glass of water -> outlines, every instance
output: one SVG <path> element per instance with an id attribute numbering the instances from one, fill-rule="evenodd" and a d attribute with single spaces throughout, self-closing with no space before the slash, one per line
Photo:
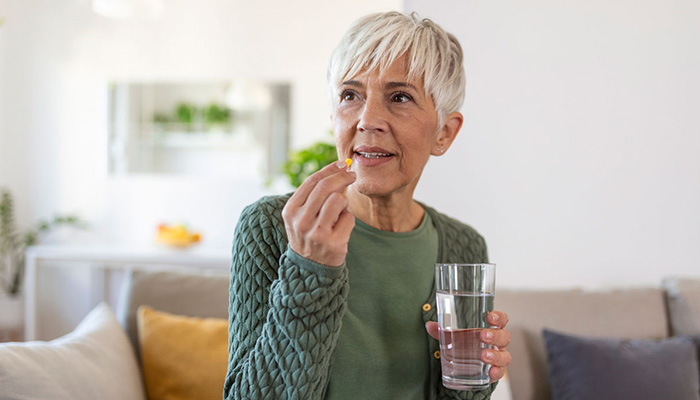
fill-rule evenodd
<path id="1" fill-rule="evenodd" d="M 487 320 L 488 313 L 493 310 L 495 287 L 495 264 L 436 264 L 437 306 L 442 374 L 443 385 L 448 388 L 458 390 L 484 390 L 490 383 L 489 373 L 490 365 L 481 361 L 482 349 L 490 349 L 491 345 L 484 344 L 480 338 L 481 331 L 491 327 Z"/>

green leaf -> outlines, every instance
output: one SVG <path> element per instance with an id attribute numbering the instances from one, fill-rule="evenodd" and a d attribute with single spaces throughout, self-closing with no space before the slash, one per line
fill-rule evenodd
<path id="1" fill-rule="evenodd" d="M 288 177 L 292 186 L 299 187 L 305 179 L 325 166 L 337 160 L 337 153 L 335 145 L 324 142 L 317 142 L 306 148 L 291 153 L 283 168 L 285 173 Z"/>
<path id="2" fill-rule="evenodd" d="M 197 108 L 194 105 L 186 103 L 181 103 L 176 106 L 175 113 L 178 121 L 185 124 L 190 124 L 192 123 L 197 112 Z"/>
<path id="3" fill-rule="evenodd" d="M 48 221 L 39 221 L 34 228 L 20 234 L 15 225 L 13 200 L 9 190 L 0 187 L 0 282 L 5 290 L 11 295 L 17 294 L 21 286 L 24 269 L 24 253 L 27 247 L 35 244 L 39 241 L 41 234 L 58 225 L 70 225 L 81 228 L 86 226 L 76 215 L 59 215 Z"/>
<path id="4" fill-rule="evenodd" d="M 218 105 L 220 104 L 212 103 L 203 110 L 203 116 L 205 121 L 209 124 L 229 124 L 231 117 L 231 110 L 224 106 Z"/>

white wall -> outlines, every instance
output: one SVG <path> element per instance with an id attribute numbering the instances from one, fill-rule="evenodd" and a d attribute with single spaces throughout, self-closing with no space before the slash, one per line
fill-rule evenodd
<path id="1" fill-rule="evenodd" d="M 464 127 L 460 137 L 444 158 L 430 162 L 416 196 L 473 225 L 486 236 L 492 261 L 499 263 L 499 285 L 520 287 L 638 285 L 657 284 L 664 275 L 700 275 L 700 44 L 700 3 L 686 0 L 603 1 L 544 0 L 528 1 L 405 1 L 405 9 L 433 19 L 457 35 L 465 49 L 468 80 Z"/>
<path id="2" fill-rule="evenodd" d="M 0 27 L 0 113 L 0 185 L 9 185 L 18 201 L 19 222 L 25 226 L 37 218 L 49 216 L 56 212 L 76 212 L 93 223 L 91 233 L 78 235 L 81 240 L 150 243 L 156 223 L 184 221 L 203 231 L 206 242 L 228 251 L 235 222 L 242 207 L 266 193 L 283 190 L 279 188 L 265 188 L 260 181 L 236 182 L 227 180 L 148 177 L 111 179 L 107 177 L 106 85 L 109 80 L 189 81 L 245 78 L 290 81 L 292 85 L 292 147 L 298 147 L 327 136 L 330 125 L 325 90 L 325 70 L 330 53 L 352 21 L 369 12 L 400 8 L 400 0 L 306 0 L 291 2 L 279 0 L 248 1 L 238 0 L 165 0 L 166 9 L 162 19 L 155 21 L 114 21 L 95 15 L 88 0 L 4 0 L 0 5 L 5 24 Z"/>
<path id="3" fill-rule="evenodd" d="M 684 0 L 602 1 L 425 1 L 407 0 L 405 8 L 433 18 L 458 35 L 466 51 L 468 90 L 463 134 L 445 157 L 430 162 L 416 197 L 475 226 L 487 237 L 492 261 L 499 263 L 500 286 L 583 286 L 656 284 L 663 275 L 699 275 L 700 255 L 700 120 L 694 115 L 700 107 L 700 45 L 700 4 Z M 241 76 L 293 81 L 293 147 L 303 145 L 325 135 L 329 126 L 325 92 L 325 67 L 330 52 L 352 20 L 371 11 L 402 7 L 400 0 L 208 1 L 167 0 L 166 15 L 157 22 L 118 22 L 93 15 L 88 0 L 3 0 L 0 9 L 6 23 L 0 27 L 0 185 L 10 185 L 18 201 L 19 220 L 23 225 L 58 211 L 76 211 L 94 223 L 86 240 L 148 243 L 156 222 L 184 219 L 203 231 L 209 244 L 227 249 L 240 208 L 268 191 L 258 182 L 161 178 L 109 179 L 106 175 L 105 84 L 109 79 L 207 80 Z"/>

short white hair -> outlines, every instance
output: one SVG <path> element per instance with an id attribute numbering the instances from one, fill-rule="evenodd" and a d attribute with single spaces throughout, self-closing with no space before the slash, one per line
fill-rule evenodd
<path id="1" fill-rule="evenodd" d="M 361 71 L 384 70 L 403 55 L 407 55 L 409 79 L 423 78 L 425 92 L 432 97 L 438 116 L 438 128 L 442 126 L 448 114 L 459 110 L 463 104 L 466 80 L 463 64 L 463 52 L 457 38 L 429 19 L 420 19 L 415 12 L 408 15 L 397 12 L 386 12 L 368 15 L 356 21 L 346 33 L 332 54 L 328 69 L 327 84 L 329 99 L 333 108 L 339 101 L 339 88 L 342 83 L 358 75 Z"/>

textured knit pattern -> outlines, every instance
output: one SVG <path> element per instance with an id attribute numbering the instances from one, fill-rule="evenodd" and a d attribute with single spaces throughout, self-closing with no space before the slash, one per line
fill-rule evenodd
<path id="1" fill-rule="evenodd" d="M 323 399 L 329 378 L 333 352 L 340 332 L 348 291 L 347 267 L 329 268 L 309 261 L 289 250 L 281 212 L 290 195 L 266 197 L 246 208 L 242 213 L 236 228 L 232 256 L 229 313 L 229 364 L 224 389 L 224 399 L 280 399 L 319 400 Z M 424 206 L 436 225 L 439 237 L 439 262 L 487 262 L 487 257 L 484 239 L 471 228 Z M 488 399 L 495 385 L 484 391 L 468 392 L 453 391 L 442 386 L 440 372 L 440 361 L 432 356 L 439 348 L 439 342 L 426 334 L 427 348 L 431 355 L 430 399 L 460 399 L 479 400 Z M 431 309 L 423 314 L 425 321 L 436 319 L 433 288 Z"/>

